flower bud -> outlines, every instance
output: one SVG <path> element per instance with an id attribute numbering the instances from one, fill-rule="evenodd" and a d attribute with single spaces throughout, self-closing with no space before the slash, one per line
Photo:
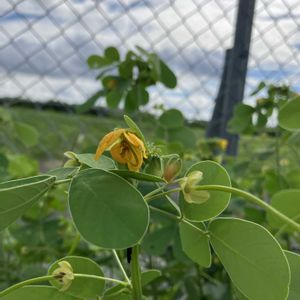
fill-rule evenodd
<path id="1" fill-rule="evenodd" d="M 189 203 L 201 204 L 205 202 L 209 199 L 210 195 L 207 191 L 202 190 L 198 190 L 196 189 L 197 185 L 203 178 L 203 173 L 200 171 L 193 171 L 179 183 L 182 190 L 183 196 L 184 194 L 184 199 Z"/>
<path id="2" fill-rule="evenodd" d="M 145 173 L 151 174 L 156 176 L 161 177 L 163 173 L 162 166 L 162 162 L 160 157 L 158 156 L 151 156 L 147 161 L 145 168 Z"/>
<path id="3" fill-rule="evenodd" d="M 60 290 L 61 291 L 65 291 L 69 288 L 72 283 L 72 282 L 74 279 L 73 269 L 71 265 L 66 261 L 62 261 L 58 263 L 59 267 L 53 271 L 54 278 L 57 279 L 62 286 Z"/>
<path id="4" fill-rule="evenodd" d="M 163 178 L 168 182 L 169 182 L 173 181 L 176 176 L 180 173 L 182 166 L 182 162 L 179 156 L 180 155 L 175 154 L 175 155 L 166 156 L 164 157 L 164 161 L 166 161 L 166 165 L 165 163 Z"/>

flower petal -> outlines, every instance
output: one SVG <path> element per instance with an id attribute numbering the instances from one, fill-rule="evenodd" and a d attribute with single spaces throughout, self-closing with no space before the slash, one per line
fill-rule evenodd
<path id="1" fill-rule="evenodd" d="M 117 129 L 113 131 L 104 136 L 101 141 L 100 141 L 95 155 L 95 159 L 98 160 L 105 150 L 114 144 L 119 138 L 125 130 L 123 129 Z"/>
<path id="2" fill-rule="evenodd" d="M 125 164 L 127 163 L 126 157 L 124 155 L 124 150 L 122 145 L 120 144 L 122 143 L 118 143 L 111 148 L 110 152 L 113 159 L 120 163 Z"/>
<path id="3" fill-rule="evenodd" d="M 124 137 L 130 144 L 139 149 L 142 153 L 144 158 L 147 158 L 145 146 L 142 140 L 138 138 L 135 134 L 127 131 L 128 132 L 124 132 Z"/>

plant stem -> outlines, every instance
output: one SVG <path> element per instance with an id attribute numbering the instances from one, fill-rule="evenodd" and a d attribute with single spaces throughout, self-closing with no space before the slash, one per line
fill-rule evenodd
<path id="1" fill-rule="evenodd" d="M 87 274 L 79 274 L 75 273 L 74 276 L 76 278 L 90 278 L 95 279 L 108 281 L 119 284 L 126 286 L 128 286 L 128 283 L 123 281 L 118 280 L 113 278 L 99 276 L 95 275 Z"/>
<path id="2" fill-rule="evenodd" d="M 77 234 L 73 241 L 69 250 L 67 254 L 67 256 L 71 256 L 73 254 L 80 242 L 81 236 L 78 234 Z"/>
<path id="3" fill-rule="evenodd" d="M 71 178 L 66 178 L 68 179 L 59 180 L 54 183 L 54 185 L 57 185 L 67 183 L 71 181 L 73 179 Z"/>
<path id="4" fill-rule="evenodd" d="M 182 180 L 182 178 L 178 178 L 180 179 L 177 179 L 173 181 L 162 186 L 160 186 L 156 189 L 150 192 L 143 197 L 147 198 L 150 198 L 154 195 L 163 190 L 168 186 L 171 185 L 173 185 L 178 182 Z"/>
<path id="5" fill-rule="evenodd" d="M 172 193 L 178 192 L 182 190 L 181 188 L 177 188 L 173 189 L 163 192 L 153 195 L 148 196 L 150 195 L 148 194 L 143 198 L 147 201 L 149 201 L 155 198 L 171 194 Z"/>
<path id="6" fill-rule="evenodd" d="M 200 232 L 202 232 L 200 233 L 206 235 L 209 233 L 199 228 L 193 224 L 189 221 L 183 218 L 181 221 L 183 222 L 181 223 L 184 223 L 192 227 L 196 230 Z"/>
<path id="7" fill-rule="evenodd" d="M 112 251 L 115 258 L 120 268 L 120 269 L 129 285 L 131 286 L 131 282 L 127 275 L 127 274 L 123 266 L 117 253 L 116 250 L 113 249 Z"/>
<path id="8" fill-rule="evenodd" d="M 18 283 L 12 286 L 11 286 L 4 290 L 0 292 L 0 297 L 2 297 L 8 294 L 13 291 L 25 286 L 41 282 L 44 282 L 50 280 L 54 278 L 54 275 L 50 275 L 46 276 L 43 276 L 26 280 Z"/>
<path id="9" fill-rule="evenodd" d="M 158 212 L 167 216 L 170 218 L 177 220 L 175 221 L 180 221 L 181 219 L 181 217 L 176 215 L 160 209 L 153 206 L 149 205 L 149 208 L 154 211 Z"/>
<path id="10" fill-rule="evenodd" d="M 48 281 L 55 278 L 55 275 L 46 275 L 48 276 L 43 276 L 30 279 L 20 282 L 12 286 L 11 286 L 4 290 L 0 292 L 0 298 L 22 287 L 37 283 Z M 87 274 L 74 274 L 74 278 L 90 278 L 95 279 L 108 281 L 126 286 L 128 285 L 126 282 L 111 278 Z"/>
<path id="11" fill-rule="evenodd" d="M 132 286 L 133 290 L 132 291 L 134 300 L 142 300 L 143 298 L 142 290 L 141 277 L 141 270 L 139 264 L 138 255 L 139 257 L 139 245 L 137 245 L 132 248 L 131 268 L 131 274 Z"/>
<path id="12" fill-rule="evenodd" d="M 300 232 L 300 224 L 297 223 L 293 220 L 280 212 L 270 205 L 259 198 L 249 193 L 239 189 L 231 187 L 218 185 L 204 185 L 202 186 L 197 186 L 196 190 L 210 190 L 221 191 L 229 193 L 232 193 L 240 196 L 246 200 L 259 206 L 263 208 L 267 211 L 280 219 L 297 231 Z"/>

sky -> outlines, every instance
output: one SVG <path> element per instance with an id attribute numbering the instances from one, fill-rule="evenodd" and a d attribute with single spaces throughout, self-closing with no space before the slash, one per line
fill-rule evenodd
<path id="1" fill-rule="evenodd" d="M 116 46 L 122 55 L 137 45 L 157 53 L 176 73 L 179 85 L 173 91 L 162 86 L 150 89 L 151 101 L 148 110 L 156 103 L 163 103 L 166 108 L 179 108 L 187 118 L 201 120 L 210 118 L 221 77 L 225 50 L 231 47 L 233 42 L 237 0 L 106 0 L 102 1 L 88 0 L 0 0 L 0 97 L 21 97 L 43 102 L 52 99 L 68 103 L 82 103 L 101 86 L 95 79 L 96 73 L 88 69 L 86 61 L 89 55 L 102 53 L 107 46 Z M 251 103 L 249 95 L 259 81 L 264 80 L 269 82 L 290 84 L 294 89 L 300 92 L 300 0 L 257 0 L 245 94 L 245 101 Z M 97 104 L 104 105 L 103 99 Z"/>

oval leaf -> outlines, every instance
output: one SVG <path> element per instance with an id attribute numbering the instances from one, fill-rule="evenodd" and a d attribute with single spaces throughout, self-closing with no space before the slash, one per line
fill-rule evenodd
<path id="1" fill-rule="evenodd" d="M 209 225 L 209 229 L 212 246 L 235 286 L 247 297 L 254 300 L 282 300 L 287 298 L 290 279 L 290 272 L 287 260 L 279 244 L 269 232 L 264 227 L 248 221 L 230 218 L 221 218 L 212 221 Z"/>
<path id="2" fill-rule="evenodd" d="M 17 219 L 29 208 L 37 202 L 52 186 L 56 178 L 52 176 L 36 176 L 24 179 L 16 180 L 5 182 L 0 184 L 0 230 L 2 230 L 8 226 Z"/>
<path id="3" fill-rule="evenodd" d="M 300 120 L 299 116 L 300 112 L 300 97 L 296 97 L 296 98 L 292 100 L 287 103 L 280 109 L 278 117 L 279 123 L 279 125 L 283 128 L 287 130 L 293 131 L 298 130 L 300 129 Z"/>
<path id="4" fill-rule="evenodd" d="M 48 286 L 27 286 L 16 290 L 12 292 L 5 296 L 1 297 L 1 300 L 21 300 L 19 299 L 26 300 L 39 300 L 43 299 L 48 300 L 52 299 L 59 300 L 78 300 L 78 298 L 72 296 L 58 291 L 56 288 Z"/>
<path id="5" fill-rule="evenodd" d="M 67 167 L 63 168 L 59 168 L 51 170 L 47 172 L 47 175 L 55 176 L 56 178 L 56 180 L 61 180 L 73 177 L 79 170 L 79 167 Z"/>
<path id="6" fill-rule="evenodd" d="M 208 200 L 201 204 L 191 204 L 186 202 L 183 198 L 182 193 L 180 196 L 180 201 L 186 218 L 195 221 L 204 221 L 212 218 L 218 215 L 228 206 L 231 194 L 218 191 L 209 191 L 210 196 Z M 226 170 L 222 166 L 215 162 L 211 161 L 204 161 L 198 163 L 194 165 L 187 171 L 186 175 L 192 172 L 197 170 L 203 172 L 203 178 L 200 183 L 200 185 L 215 185 L 231 186 L 230 178 Z"/>
<path id="7" fill-rule="evenodd" d="M 65 293 L 81 299 L 90 298 L 94 298 L 98 296 L 101 296 L 105 286 L 105 282 L 97 279 L 89 278 L 75 278 L 72 282 L 71 286 L 65 291 Z M 85 257 L 69 256 L 70 257 L 65 257 L 57 261 L 51 265 L 47 273 L 50 275 L 54 272 L 53 271 L 59 267 L 58 263 L 62 261 L 68 261 L 72 267 L 74 274 L 87 274 L 99 276 L 103 277 L 104 275 L 100 267 L 93 261 Z M 49 282 L 58 289 L 61 289 L 61 284 L 56 280 L 54 279 Z"/>
<path id="8" fill-rule="evenodd" d="M 300 255 L 289 251 L 284 251 L 284 252 L 286 256 L 287 257 L 291 272 L 291 279 L 289 293 L 287 300 L 299 300 L 300 298 L 300 287 L 299 283 L 300 273 Z"/>
<path id="9" fill-rule="evenodd" d="M 291 189 L 289 190 L 283 190 L 273 195 L 272 199 L 270 204 L 279 211 L 290 218 L 294 219 L 295 221 L 299 221 L 300 219 L 300 190 L 295 189 Z M 272 226 L 276 228 L 281 228 L 285 227 L 285 230 L 293 232 L 294 230 L 285 225 L 285 223 L 280 219 L 279 219 L 275 216 L 274 215 L 267 212 L 267 217 L 270 224 Z"/>
<path id="10" fill-rule="evenodd" d="M 182 247 L 183 250 L 190 259 L 197 263 L 201 266 L 205 267 L 209 267 L 211 264 L 211 255 L 209 243 L 209 237 L 203 232 L 206 230 L 204 225 L 202 223 L 192 224 L 190 225 L 186 223 L 182 222 L 179 225 L 179 230 Z"/>
<path id="11" fill-rule="evenodd" d="M 141 282 L 142 286 L 145 286 L 154 280 L 162 275 L 161 270 L 151 269 L 144 272 L 142 272 L 141 277 Z"/>
<path id="12" fill-rule="evenodd" d="M 98 160 L 95 160 L 95 155 L 90 153 L 85 153 L 87 154 L 76 154 L 75 153 L 76 157 L 80 163 L 92 168 L 99 169 L 108 170 L 117 168 L 116 167 L 114 161 L 110 158 L 106 156 L 102 155 Z"/>
<path id="13" fill-rule="evenodd" d="M 72 180 L 69 192 L 69 204 L 73 220 L 79 232 L 88 241 L 103 248 L 116 249 L 121 249 L 130 247 L 137 243 L 144 235 L 149 223 L 149 209 L 142 195 L 130 184 L 125 180 L 117 175 L 100 169 L 89 169 L 82 172 Z"/>
<path id="14" fill-rule="evenodd" d="M 175 109 L 171 109 L 166 111 L 160 116 L 160 117 L 158 121 L 161 126 L 168 129 L 173 129 L 182 127 L 184 124 L 184 118 L 182 114 L 179 110 Z"/>

